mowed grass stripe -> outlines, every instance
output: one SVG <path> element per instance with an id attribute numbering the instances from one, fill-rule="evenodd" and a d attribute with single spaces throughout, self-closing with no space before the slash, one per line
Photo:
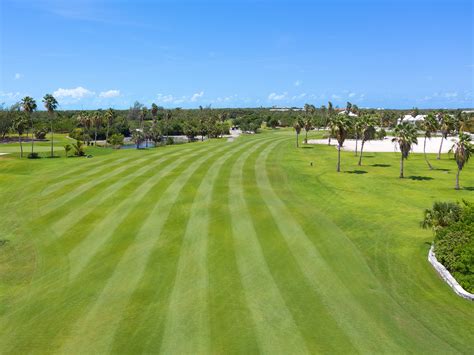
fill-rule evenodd
<path id="1" fill-rule="evenodd" d="M 244 291 L 254 324 L 258 345 L 261 352 L 266 353 L 304 353 L 308 352 L 303 338 L 275 283 L 264 257 L 254 228 L 252 219 L 248 211 L 244 195 L 242 178 L 244 162 L 254 150 L 250 150 L 240 156 L 234 165 L 229 181 L 229 210 L 231 216 L 234 245 L 237 263 Z M 276 143 L 271 143 L 269 147 L 274 147 Z"/>
<path id="2" fill-rule="evenodd" d="M 80 162 L 83 164 L 79 167 L 68 170 L 64 173 L 52 178 L 41 192 L 41 197 L 46 198 L 64 186 L 73 186 L 74 183 L 87 177 L 104 172 L 111 168 L 125 164 L 137 158 L 135 157 L 125 157 L 118 159 L 104 159 L 100 156 L 91 162 L 89 159 L 83 158 L 74 158 L 74 162 Z"/>
<path id="3" fill-rule="evenodd" d="M 109 180 L 114 177 L 121 177 L 129 174 L 134 168 L 152 160 L 149 158 L 141 158 L 133 161 L 133 163 L 124 165 L 120 165 L 115 169 L 105 168 L 108 173 L 103 173 L 97 172 L 92 179 L 84 183 L 77 184 L 74 189 L 66 188 L 59 192 L 57 192 L 52 196 L 45 198 L 41 207 L 40 214 L 45 218 L 50 218 L 54 217 L 56 211 L 66 206 L 76 199 L 81 197 L 81 195 L 86 193 L 98 186 L 107 185 Z"/>
<path id="4" fill-rule="evenodd" d="M 51 226 L 52 231 L 58 235 L 61 235 L 75 223 L 75 221 L 79 221 L 94 209 L 100 209 L 100 205 L 106 201 L 111 199 L 115 199 L 117 194 L 120 194 L 120 189 L 127 184 L 134 181 L 147 176 L 150 172 L 152 173 L 161 165 L 178 156 L 183 155 L 186 151 L 177 151 L 155 160 L 149 164 L 145 164 L 136 170 L 125 176 L 111 180 L 110 184 L 106 186 L 104 190 L 99 193 L 94 194 L 91 198 L 87 198 L 86 202 L 80 204 L 80 206 L 69 211 L 69 213 L 59 218 L 56 216 L 56 220 Z M 199 154 L 197 150 L 194 155 Z M 146 181 L 140 183 L 146 183 Z"/>
<path id="5" fill-rule="evenodd" d="M 209 304 L 211 340 L 211 354 L 233 354 L 238 353 L 253 354 L 259 351 L 251 314 L 246 301 L 243 287 L 236 260 L 232 234 L 231 217 L 228 210 L 229 200 L 229 180 L 232 168 L 239 156 L 233 156 L 221 169 L 213 188 L 213 202 L 209 210 L 210 215 L 209 230 L 208 260 L 209 278 Z"/>
<path id="6" fill-rule="evenodd" d="M 184 163 L 199 155 L 200 151 L 187 156 L 181 157 L 172 163 L 164 167 L 157 175 L 149 177 L 144 183 L 140 184 L 138 188 L 131 194 L 115 205 L 115 207 L 108 211 L 107 215 L 95 225 L 93 230 L 69 253 L 70 266 L 70 276 L 73 278 L 84 269 L 88 262 L 102 246 L 106 244 L 109 238 L 113 237 L 114 230 L 109 227 L 112 225 L 116 225 L 118 221 L 124 220 L 134 209 L 141 209 L 140 203 L 160 182 L 164 178 Z"/>
<path id="7" fill-rule="evenodd" d="M 209 226 L 209 211 L 213 197 L 213 187 L 221 167 L 232 155 L 241 151 L 243 147 L 239 150 L 226 153 L 219 158 L 208 170 L 201 183 L 194 198 L 181 248 L 175 280 L 166 317 L 166 322 L 161 349 L 162 353 L 210 353 L 210 332 L 208 302 L 209 272 L 207 265 L 208 234 Z M 262 144 L 258 143 L 253 149 Z"/>
<path id="8" fill-rule="evenodd" d="M 114 335 L 120 322 L 122 313 L 145 271 L 154 244 L 159 241 L 162 229 L 174 204 L 179 197 L 179 193 L 196 171 L 200 168 L 202 164 L 221 152 L 212 151 L 196 160 L 169 185 L 154 206 L 150 206 L 151 210 L 148 216 L 143 223 L 132 243 L 125 251 L 95 303 L 89 309 L 84 316 L 77 321 L 71 338 L 64 344 L 63 351 L 69 352 L 75 349 L 77 345 L 87 343 L 88 348 L 96 352 L 101 353 L 109 351 L 113 343 Z M 91 331 L 89 325 L 91 323 L 104 325 L 100 329 L 100 334 L 96 331 Z M 120 293 L 120 297 L 115 296 Z M 115 311 L 110 312 L 111 308 Z"/>
<path id="9" fill-rule="evenodd" d="M 125 153 L 119 152 L 128 156 L 118 159 L 108 159 L 101 156 L 97 157 L 93 164 L 88 164 L 78 169 L 73 169 L 47 182 L 47 184 L 40 194 L 43 199 L 47 199 L 52 196 L 56 196 L 59 190 L 65 191 L 76 186 L 78 181 L 84 180 L 84 177 L 91 177 L 99 175 L 110 170 L 111 168 L 123 166 L 135 161 L 139 158 L 152 156 L 156 158 L 170 154 L 168 147 L 159 147 L 161 148 L 146 150 L 129 150 Z M 175 153 L 182 152 L 183 154 L 192 150 L 201 149 L 192 143 L 190 144 L 195 146 L 182 149 L 175 149 Z"/>
<path id="10" fill-rule="evenodd" d="M 200 174 L 194 174 L 192 178 L 181 191 L 179 199 L 173 207 L 162 231 L 162 236 L 153 247 L 152 254 L 147 263 L 146 269 L 122 314 L 122 319 L 115 334 L 112 352 L 125 352 L 136 353 L 149 352 L 154 353 L 158 352 L 161 346 L 165 325 L 166 312 L 169 307 L 172 288 L 175 280 L 182 243 L 195 194 L 205 171 L 209 168 L 212 162 L 207 162 L 199 170 Z M 242 147 L 253 143 L 243 139 L 231 144 L 237 147 L 243 141 Z"/>
<path id="11" fill-rule="evenodd" d="M 256 162 L 255 167 L 257 182 L 263 200 L 269 209 L 280 232 L 292 253 L 306 279 L 330 310 L 332 315 L 357 349 L 362 352 L 374 352 L 379 350 L 377 345 L 370 339 L 376 334 L 379 339 L 384 339 L 387 350 L 395 352 L 401 351 L 391 337 L 382 331 L 379 325 L 354 299 L 350 292 L 327 263 L 318 251 L 282 201 L 273 190 L 266 169 L 266 160 L 271 150 L 267 147 L 260 155 Z"/>
<path id="12" fill-rule="evenodd" d="M 119 209 L 127 204 L 123 199 L 120 204 L 113 206 L 114 210 L 109 210 L 102 208 L 105 206 L 99 206 L 102 213 L 100 220 L 100 229 L 97 223 L 91 223 L 92 229 L 84 228 L 88 225 L 81 226 L 79 222 L 79 230 L 68 233 L 66 241 L 64 237 L 61 240 L 61 255 L 66 254 L 72 250 L 70 245 L 88 245 L 100 248 L 93 243 L 104 244 L 121 226 L 119 220 L 117 228 L 113 229 L 107 228 L 107 225 L 117 225 L 117 212 L 121 210 Z M 138 202 L 139 205 L 150 190 L 155 188 L 164 178 L 181 166 L 185 165 L 200 153 L 196 152 L 174 162 L 169 165 L 158 174 L 148 178 L 147 180 L 156 179 L 152 182 L 152 186 L 145 184 L 145 180 L 142 184 L 137 184 L 128 192 L 131 194 L 136 191 L 135 198 L 139 197 L 143 199 Z M 32 288 L 30 292 L 30 297 L 40 299 L 39 294 L 46 296 L 56 291 L 59 285 L 63 285 L 64 281 L 61 275 L 64 274 L 64 270 L 58 269 L 51 269 L 53 270 L 36 279 L 31 282 L 30 286 L 37 284 L 44 286 L 37 290 Z M 89 267 L 87 273 L 90 273 L 90 257 L 86 254 L 82 259 L 80 251 L 77 257 L 80 262 L 79 268 Z M 76 290 L 75 295 L 80 294 L 80 284 L 70 283 L 71 287 Z M 130 208 L 122 212 L 130 212 L 134 206 L 129 206 Z M 51 278 L 51 274 L 57 274 L 56 277 Z M 74 298 L 70 294 L 70 298 L 67 302 Z M 37 317 L 41 317 L 41 313 L 37 313 Z M 52 281 L 45 281 L 45 277 L 51 280 Z M 36 317 L 29 317 L 32 320 Z M 106 215 L 105 220 L 102 215 Z M 18 308 L 16 312 L 21 311 Z M 87 242 L 83 241 L 88 238 Z"/>
<path id="13" fill-rule="evenodd" d="M 257 184 L 255 164 L 260 154 L 251 155 L 245 165 L 243 182 L 244 186 L 244 195 L 251 215 L 255 222 L 254 226 L 265 258 L 277 286 L 301 333 L 304 338 L 309 352 L 314 353 L 355 353 L 356 349 L 331 315 L 330 311 L 308 283 L 292 253 L 287 246 L 266 204 L 261 195 Z M 272 173 L 269 178 L 280 187 L 285 186 L 285 178 Z M 303 208 L 306 212 L 309 206 L 301 203 L 297 198 L 292 210 Z M 281 152 L 274 149 L 271 154 L 274 163 L 281 158 Z M 313 238 L 325 238 L 325 235 L 318 234 L 318 231 L 310 230 Z M 275 148 L 294 144 L 292 140 Z M 317 218 L 313 222 L 318 223 Z"/>

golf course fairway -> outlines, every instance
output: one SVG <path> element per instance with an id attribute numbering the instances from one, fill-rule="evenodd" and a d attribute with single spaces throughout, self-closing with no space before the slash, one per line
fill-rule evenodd
<path id="1" fill-rule="evenodd" d="M 418 226 L 425 208 L 430 208 L 434 201 L 474 201 L 474 169 L 468 164 L 461 174 L 461 191 L 454 191 L 456 164 L 447 154 L 440 160 L 429 154 L 434 170 L 428 170 L 422 154 L 411 154 L 405 165 L 405 179 L 399 179 L 399 153 L 365 153 L 362 167 L 353 152 L 342 152 L 342 172 L 336 173 L 337 150 L 326 145 L 296 145 L 292 130 L 266 130 L 259 134 L 238 137 L 232 142 L 223 139 L 142 150 L 89 148 L 93 158 L 20 159 L 15 152 L 0 158 L 0 353 L 158 353 L 174 354 L 243 353 L 291 354 L 314 353 L 474 353 L 474 303 L 459 297 L 443 282 L 426 259 L 433 233 Z M 310 136 L 319 139 L 322 135 L 312 131 Z"/>

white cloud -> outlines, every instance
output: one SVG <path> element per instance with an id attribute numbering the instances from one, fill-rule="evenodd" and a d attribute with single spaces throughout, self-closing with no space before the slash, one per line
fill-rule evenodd
<path id="1" fill-rule="evenodd" d="M 16 80 L 18 80 L 22 78 L 23 76 L 23 74 L 19 73 L 15 73 L 14 78 Z"/>
<path id="2" fill-rule="evenodd" d="M 175 99 L 172 95 L 168 95 L 158 94 L 157 97 L 157 101 L 163 103 L 167 103 L 175 101 Z"/>
<path id="3" fill-rule="evenodd" d="M 104 98 L 111 98 L 120 96 L 120 90 L 113 89 L 111 90 L 100 92 L 99 97 Z"/>
<path id="4" fill-rule="evenodd" d="M 295 95 L 290 99 L 293 100 L 298 100 L 302 99 L 308 95 L 305 93 L 300 93 L 302 94 Z"/>
<path id="5" fill-rule="evenodd" d="M 199 99 L 204 95 L 204 93 L 202 90 L 201 92 L 193 94 L 190 100 L 191 102 L 195 102 Z"/>
<path id="6" fill-rule="evenodd" d="M 332 93 L 331 98 L 335 100 L 340 100 L 342 97 L 341 96 L 336 94 L 333 94 Z"/>
<path id="7" fill-rule="evenodd" d="M 4 99 L 10 102 L 11 101 L 15 101 L 21 98 L 21 94 L 18 92 L 6 92 L 0 91 L 0 99 Z"/>
<path id="8" fill-rule="evenodd" d="M 443 95 L 447 98 L 455 98 L 459 95 L 458 94 L 457 92 L 448 92 Z"/>
<path id="9" fill-rule="evenodd" d="M 91 96 L 95 95 L 95 92 L 91 91 L 80 86 L 79 87 L 71 89 L 66 89 L 60 88 L 52 93 L 57 98 L 65 98 L 82 99 L 82 98 Z"/>
<path id="10" fill-rule="evenodd" d="M 298 87 L 299 86 L 303 83 L 301 82 L 303 81 L 297 80 L 294 82 L 294 86 Z"/>
<path id="11" fill-rule="evenodd" d="M 268 100 L 273 101 L 283 100 L 283 99 L 287 98 L 287 92 L 282 93 L 284 94 L 271 93 L 269 94 L 268 99 Z"/>
<path id="12" fill-rule="evenodd" d="M 356 93 L 352 92 L 347 95 L 349 96 L 347 97 L 352 98 L 356 96 Z"/>

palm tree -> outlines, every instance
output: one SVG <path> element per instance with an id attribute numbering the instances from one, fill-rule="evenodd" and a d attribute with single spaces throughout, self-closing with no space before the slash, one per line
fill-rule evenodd
<path id="1" fill-rule="evenodd" d="M 334 112 L 334 110 L 333 105 L 331 101 L 328 101 L 327 116 L 327 123 L 329 130 L 328 144 L 329 146 L 331 142 L 332 132 L 332 120 Z"/>
<path id="2" fill-rule="evenodd" d="M 106 147 L 108 144 L 108 140 L 109 136 L 110 126 L 113 125 L 116 115 L 114 110 L 111 108 L 110 108 L 105 112 L 104 117 L 105 119 L 107 124 L 106 135 Z"/>
<path id="3" fill-rule="evenodd" d="M 293 127 L 295 129 L 296 135 L 296 146 L 298 149 L 299 145 L 299 141 L 298 137 L 301 131 L 302 125 L 303 125 L 299 117 L 297 118 L 296 118 L 294 122 Z"/>
<path id="4" fill-rule="evenodd" d="M 54 112 L 56 109 L 58 105 L 58 103 L 54 96 L 50 94 L 46 94 L 43 98 L 42 102 L 44 103 L 44 107 L 47 109 L 49 116 L 50 114 L 51 135 L 51 157 L 55 156 L 54 155 L 54 135 L 53 126 Z"/>
<path id="5" fill-rule="evenodd" d="M 417 144 L 417 131 L 416 126 L 410 123 L 406 122 L 402 122 L 396 126 L 394 130 L 395 138 L 392 139 L 392 141 L 398 143 L 400 150 L 401 154 L 400 169 L 400 178 L 404 178 L 404 160 L 408 158 L 410 152 L 413 144 Z"/>
<path id="6" fill-rule="evenodd" d="M 23 109 L 27 114 L 29 118 L 30 122 L 31 134 L 31 140 L 32 144 L 31 149 L 31 153 L 33 156 L 34 150 L 34 128 L 32 114 L 37 108 L 37 106 L 36 101 L 32 98 L 28 96 L 27 96 L 22 99 L 21 104 L 21 105 Z"/>
<path id="7" fill-rule="evenodd" d="M 158 109 L 159 109 L 157 105 L 154 103 L 152 103 L 151 108 L 151 112 L 153 120 L 153 126 L 156 126 L 157 118 Z"/>
<path id="8" fill-rule="evenodd" d="M 454 122 L 451 116 L 447 114 L 440 113 L 438 114 L 440 121 L 439 127 L 442 135 L 441 140 L 439 151 L 437 158 L 437 160 L 441 160 L 441 154 L 443 143 L 443 141 L 447 138 L 451 131 L 452 131 Z"/>
<path id="9" fill-rule="evenodd" d="M 377 118 L 374 116 L 361 116 L 360 121 L 360 129 L 362 133 L 362 140 L 359 159 L 358 165 L 361 166 L 362 164 L 363 150 L 366 142 L 370 140 L 374 139 L 376 131 L 375 128 L 376 123 L 377 125 Z"/>
<path id="10" fill-rule="evenodd" d="M 14 130 L 18 133 L 19 142 L 20 146 L 20 158 L 24 157 L 23 156 L 22 135 L 27 128 L 28 126 L 28 121 L 26 117 L 22 114 L 18 114 L 15 119 L 13 125 Z"/>
<path id="11" fill-rule="evenodd" d="M 435 232 L 459 220 L 461 215 L 462 209 L 459 203 L 447 202 L 434 202 L 432 209 L 425 209 L 423 221 L 421 221 L 421 227 L 425 229 L 432 228 Z"/>
<path id="12" fill-rule="evenodd" d="M 424 131 L 424 145 L 423 149 L 424 155 L 425 160 L 428 165 L 430 170 L 434 169 L 433 168 L 428 159 L 426 153 L 426 146 L 427 138 L 431 138 L 432 134 L 436 132 L 438 128 L 438 121 L 436 117 L 431 113 L 425 118 L 422 126 Z"/>
<path id="13" fill-rule="evenodd" d="M 346 138 L 347 138 L 350 128 L 351 124 L 349 118 L 347 114 L 337 115 L 332 119 L 332 126 L 334 131 L 334 135 L 338 143 L 338 153 L 337 172 L 340 172 L 340 152 Z"/>
<path id="14" fill-rule="evenodd" d="M 360 134 L 362 129 L 363 121 L 362 117 L 354 117 L 353 122 L 353 128 L 355 136 L 355 156 L 359 155 L 358 154 L 358 141 L 360 137 Z"/>
<path id="15" fill-rule="evenodd" d="M 132 135 L 132 139 L 136 145 L 136 148 L 139 149 L 140 144 L 143 142 L 144 136 L 143 132 L 141 130 L 137 129 L 133 131 Z"/>
<path id="16" fill-rule="evenodd" d="M 103 118 L 102 120 L 102 115 L 100 111 L 96 111 L 96 112 L 92 114 L 91 118 L 91 122 L 94 128 L 94 146 L 97 146 L 97 139 L 98 127 L 102 124 Z"/>
<path id="17" fill-rule="evenodd" d="M 65 154 L 66 158 L 68 158 L 68 154 L 69 152 L 72 148 L 73 147 L 69 144 L 65 144 L 64 146 Z"/>
<path id="18" fill-rule="evenodd" d="M 453 146 L 450 150 L 450 152 L 454 151 L 454 157 L 458 166 L 458 170 L 456 176 L 456 184 L 455 189 L 458 190 L 460 189 L 459 182 L 459 175 L 465 164 L 469 161 L 470 157 L 474 152 L 474 147 L 471 142 L 471 138 L 470 135 L 461 132 L 459 135 L 459 139 Z"/>
<path id="19" fill-rule="evenodd" d="M 146 119 L 148 112 L 148 108 L 147 110 L 146 106 L 143 106 L 140 112 L 140 127 L 143 131 L 144 122 Z"/>
<path id="20" fill-rule="evenodd" d="M 304 143 L 307 144 L 308 140 L 308 133 L 313 127 L 313 123 L 312 118 L 311 116 L 307 116 L 304 121 L 303 124 L 305 131 L 305 138 Z"/>

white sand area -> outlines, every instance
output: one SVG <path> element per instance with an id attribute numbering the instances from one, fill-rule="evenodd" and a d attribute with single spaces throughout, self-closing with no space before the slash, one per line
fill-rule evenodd
<path id="1" fill-rule="evenodd" d="M 399 152 L 398 144 L 392 142 L 392 137 L 387 137 L 383 140 L 377 140 L 367 141 L 364 146 L 364 152 Z M 427 139 L 426 148 L 426 153 L 438 153 L 442 137 L 434 137 L 430 139 Z M 457 137 L 449 137 L 443 141 L 442 153 L 446 153 L 450 150 L 454 143 L 454 141 L 457 141 Z M 424 137 L 418 137 L 418 145 L 413 145 L 412 150 L 413 153 L 423 153 L 423 149 Z M 355 140 L 349 139 L 344 142 L 342 149 L 348 151 L 355 151 Z M 308 144 L 328 144 L 328 139 L 317 139 L 315 140 L 308 140 Z M 334 139 L 331 139 L 331 145 L 337 146 L 337 141 Z M 361 142 L 359 139 L 358 144 L 358 150 L 360 150 Z"/>

